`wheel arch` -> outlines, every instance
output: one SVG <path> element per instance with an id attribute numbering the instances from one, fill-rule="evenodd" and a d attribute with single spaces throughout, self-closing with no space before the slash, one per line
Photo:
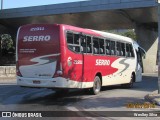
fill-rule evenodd
<path id="1" fill-rule="evenodd" d="M 95 76 L 98 76 L 100 78 L 101 82 L 101 87 L 103 85 L 102 80 L 102 76 L 101 72 L 97 72 Z"/>

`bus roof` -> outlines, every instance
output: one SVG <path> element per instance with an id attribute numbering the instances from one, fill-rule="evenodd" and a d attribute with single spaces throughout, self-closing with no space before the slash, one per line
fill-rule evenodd
<path id="1" fill-rule="evenodd" d="M 54 25 L 59 26 L 57 25 L 64 27 L 65 29 L 69 29 L 74 30 L 78 32 L 79 31 L 86 33 L 86 34 L 97 35 L 107 38 L 112 40 L 119 41 L 130 42 L 134 44 L 137 44 L 139 47 L 138 43 L 137 43 L 132 39 L 131 38 L 119 35 L 107 32 L 100 31 L 91 29 L 83 28 L 70 25 L 62 24 L 52 24 L 50 25 Z M 24 25 L 22 26 L 33 25 L 31 24 L 26 24 L 28 25 Z"/>
<path id="2" fill-rule="evenodd" d="M 70 28 L 68 29 L 75 30 L 84 31 L 86 34 L 86 32 L 89 33 L 94 33 L 96 35 L 97 34 L 103 37 L 107 38 L 111 40 L 120 41 L 128 42 L 132 43 L 132 44 L 137 51 L 139 46 L 145 54 L 146 51 L 142 48 L 141 48 L 139 44 L 134 40 L 128 37 L 123 36 L 107 32 L 95 30 L 84 28 L 77 27 L 69 25 L 62 24 L 58 24 L 64 26 L 66 28 Z"/>
<path id="3" fill-rule="evenodd" d="M 114 41 L 120 40 L 121 41 L 132 42 L 133 44 L 133 40 L 131 38 L 119 35 L 107 32 L 100 31 L 96 30 L 92 30 L 100 34 L 106 38 L 116 40 Z"/>
<path id="4" fill-rule="evenodd" d="M 131 38 L 119 35 L 107 32 L 100 31 L 91 29 L 77 27 L 69 25 L 62 24 L 58 24 L 61 25 L 67 28 L 72 28 L 74 30 L 75 29 L 84 30 L 84 32 L 90 32 L 91 31 L 95 33 L 95 34 L 99 34 L 103 37 L 110 39 L 112 39 L 116 41 L 118 40 L 128 42 L 132 42 L 132 44 L 134 40 L 131 39 Z"/>

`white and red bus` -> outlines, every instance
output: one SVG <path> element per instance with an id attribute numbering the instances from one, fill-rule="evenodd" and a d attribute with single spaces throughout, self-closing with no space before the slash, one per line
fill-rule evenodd
<path id="1" fill-rule="evenodd" d="M 17 38 L 17 49 L 16 53 L 17 73 L 17 84 L 21 86 L 31 87 L 56 88 L 89 88 L 93 94 L 98 94 L 100 91 L 102 86 L 117 85 L 119 84 L 128 87 L 132 87 L 133 82 L 140 82 L 142 79 L 142 60 L 141 58 L 143 49 L 135 42 L 131 39 L 127 37 L 122 36 L 104 32 L 87 29 L 80 28 L 72 26 L 61 24 L 32 24 L 26 25 L 20 27 L 18 31 Z"/>

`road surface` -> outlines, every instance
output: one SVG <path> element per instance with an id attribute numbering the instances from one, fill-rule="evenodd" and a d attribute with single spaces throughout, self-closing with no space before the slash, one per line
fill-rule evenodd
<path id="1" fill-rule="evenodd" d="M 146 74 L 148 75 L 143 75 L 143 81 L 139 83 L 135 83 L 133 88 L 131 89 L 125 89 L 120 86 L 116 86 L 104 87 L 103 88 L 101 93 L 97 95 L 91 95 L 87 92 L 84 90 L 72 90 L 67 94 L 68 93 L 60 94 L 55 94 L 55 91 L 48 89 L 43 88 L 43 89 L 26 88 L 22 88 L 13 83 L 11 84 L 1 84 L 0 87 L 0 107 L 1 111 L 134 111 L 138 110 L 142 111 L 147 110 L 160 110 L 160 106 L 155 106 L 155 108 L 127 108 L 127 105 L 130 103 L 134 104 L 138 103 L 139 104 L 143 104 L 147 102 L 144 98 L 144 96 L 158 89 L 157 82 L 158 79 L 156 74 L 154 75 L 150 75 Z M 94 118 L 88 117 L 84 118 L 87 119 L 92 119 Z M 111 118 L 112 120 L 117 119 L 122 119 L 120 118 Z M 74 117 L 70 118 L 64 118 L 67 119 L 74 119 Z M 85 119 L 80 117 L 78 120 Z M 102 117 L 101 119 L 107 119 Z M 129 118 L 132 119 L 136 119 L 134 118 Z M 97 116 L 101 116 L 99 115 L 97 114 Z M 127 117 L 126 120 L 128 120 Z"/>

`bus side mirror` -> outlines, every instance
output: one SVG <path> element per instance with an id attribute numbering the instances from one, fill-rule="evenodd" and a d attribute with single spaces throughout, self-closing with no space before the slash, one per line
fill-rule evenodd
<path id="1" fill-rule="evenodd" d="M 144 60 L 146 57 L 146 51 L 141 47 L 139 47 L 139 49 Z"/>

